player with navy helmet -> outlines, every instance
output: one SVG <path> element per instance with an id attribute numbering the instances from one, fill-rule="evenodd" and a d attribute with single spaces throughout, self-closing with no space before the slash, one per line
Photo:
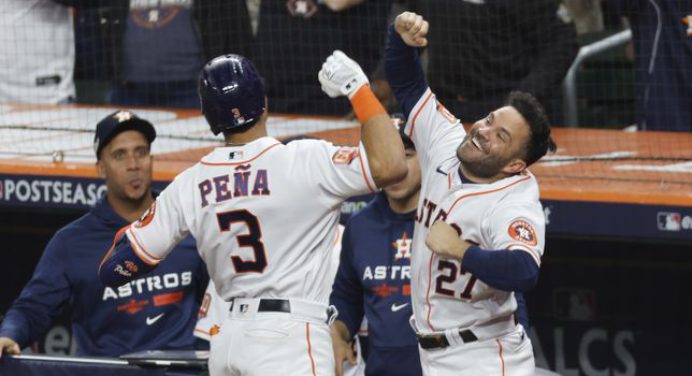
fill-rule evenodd
<path id="1" fill-rule="evenodd" d="M 113 246 L 102 262 L 99 272 L 103 284 L 117 286 L 154 268 L 184 236 L 192 233 L 219 295 L 231 304 L 229 317 L 211 340 L 210 371 L 212 375 L 279 375 L 334 374 L 334 360 L 328 323 L 335 315 L 328 305 L 330 271 L 326 268 L 337 233 L 341 204 L 347 197 L 373 192 L 379 187 L 397 182 L 407 174 L 403 145 L 385 110 L 375 97 L 361 68 L 341 51 L 335 51 L 326 61 L 318 75 L 323 90 L 331 97 L 348 96 L 362 125 L 360 147 L 339 147 L 323 140 L 299 140 L 285 145 L 266 134 L 267 106 L 263 81 L 249 59 L 236 55 L 221 56 L 209 61 L 200 74 L 199 89 L 203 112 L 214 134 L 223 133 L 227 145 L 215 149 L 190 168 L 178 175 L 152 205 L 150 217 L 122 229 L 116 237 Z"/>

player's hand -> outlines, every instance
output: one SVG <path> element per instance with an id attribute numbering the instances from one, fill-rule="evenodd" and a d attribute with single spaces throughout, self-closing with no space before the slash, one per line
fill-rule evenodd
<path id="1" fill-rule="evenodd" d="M 353 350 L 351 344 L 344 337 L 344 330 L 347 332 L 345 325 L 339 321 L 335 321 L 331 327 L 331 332 L 335 363 L 335 372 L 336 376 L 342 376 L 344 372 L 343 366 L 345 361 L 348 361 L 351 366 L 356 366 L 356 355 Z"/>
<path id="2" fill-rule="evenodd" d="M 424 47 L 428 45 L 427 36 L 429 28 L 429 23 L 421 16 L 412 12 L 404 12 L 396 17 L 394 26 L 396 30 L 400 35 L 406 44 L 413 47 Z"/>
<path id="3" fill-rule="evenodd" d="M 426 238 L 426 244 L 430 250 L 439 255 L 444 257 L 453 258 L 459 260 L 463 259 L 464 254 L 471 244 L 460 238 L 460 234 L 450 225 L 443 221 L 437 221 L 432 226 Z"/>
<path id="4" fill-rule="evenodd" d="M 0 358 L 4 352 L 5 353 L 6 353 L 15 355 L 20 354 L 21 350 L 18 344 L 12 339 L 8 337 L 0 337 Z"/>
<path id="5" fill-rule="evenodd" d="M 350 98 L 361 87 L 369 83 L 368 79 L 359 65 L 341 51 L 335 50 L 326 60 L 318 74 L 318 78 L 321 84 L 322 90 L 328 95 L 333 98 L 346 95 Z"/>

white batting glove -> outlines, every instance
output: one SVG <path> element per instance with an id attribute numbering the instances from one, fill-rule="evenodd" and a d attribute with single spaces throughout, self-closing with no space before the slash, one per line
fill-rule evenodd
<path id="1" fill-rule="evenodd" d="M 318 76 L 323 91 L 332 98 L 346 95 L 350 98 L 362 86 L 369 83 L 368 79 L 359 65 L 340 50 L 335 50 L 326 60 L 323 64 Z"/>

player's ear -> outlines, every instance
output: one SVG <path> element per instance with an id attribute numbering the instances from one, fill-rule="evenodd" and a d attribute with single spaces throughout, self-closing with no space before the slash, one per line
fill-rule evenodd
<path id="1" fill-rule="evenodd" d="M 502 170 L 502 171 L 508 175 L 513 175 L 518 173 L 522 171 L 527 168 L 526 162 L 519 158 L 515 158 L 509 161 Z"/>
<path id="2" fill-rule="evenodd" d="M 96 166 L 98 175 L 100 178 L 105 180 L 107 176 L 105 166 L 103 161 L 102 160 L 98 160 L 96 163 Z"/>

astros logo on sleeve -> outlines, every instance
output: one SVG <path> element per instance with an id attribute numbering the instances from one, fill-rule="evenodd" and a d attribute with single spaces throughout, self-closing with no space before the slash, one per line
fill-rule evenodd
<path id="1" fill-rule="evenodd" d="M 522 219 L 519 219 L 512 222 L 509 227 L 508 232 L 510 236 L 514 239 L 533 246 L 537 245 L 537 239 L 535 231 L 531 225 L 527 221 Z"/>
<path id="2" fill-rule="evenodd" d="M 345 146 L 338 149 L 332 158 L 335 164 L 350 164 L 353 159 L 358 156 L 359 152 L 358 148 Z"/>

